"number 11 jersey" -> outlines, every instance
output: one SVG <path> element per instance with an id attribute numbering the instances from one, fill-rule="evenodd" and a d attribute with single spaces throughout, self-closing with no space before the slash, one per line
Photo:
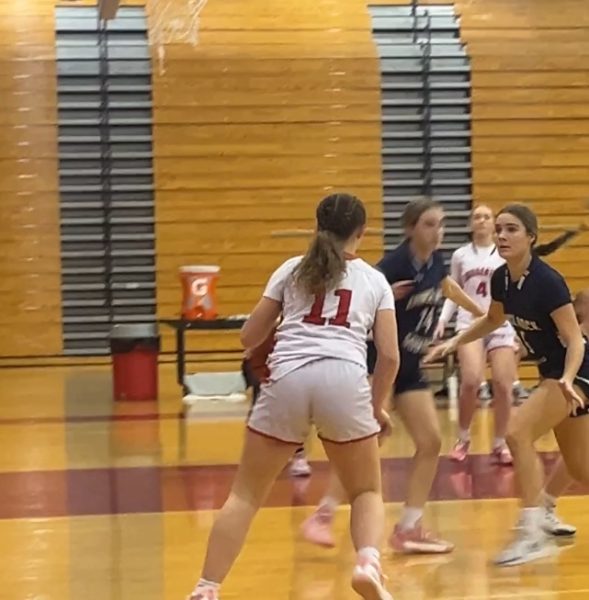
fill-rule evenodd
<path id="1" fill-rule="evenodd" d="M 268 362 L 270 374 L 269 381 L 275 381 L 310 362 L 323 358 L 348 360 L 366 367 L 366 339 L 373 326 L 376 314 L 380 310 L 395 310 L 395 303 L 392 291 L 383 274 L 360 258 L 346 260 L 346 271 L 338 287 L 321 296 L 312 297 L 302 291 L 295 283 L 295 270 L 303 258 L 299 256 L 287 260 L 271 276 L 262 296 L 282 303 L 282 320 L 277 329 L 275 346 Z"/>

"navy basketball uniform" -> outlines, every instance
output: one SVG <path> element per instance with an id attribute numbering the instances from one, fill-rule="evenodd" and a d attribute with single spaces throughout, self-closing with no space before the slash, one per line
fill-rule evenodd
<path id="1" fill-rule="evenodd" d="M 521 343 L 527 350 L 528 358 L 536 362 L 541 378 L 548 379 L 560 379 L 563 375 L 566 353 L 566 349 L 559 336 L 557 328 L 550 314 L 557 309 L 572 302 L 571 294 L 563 277 L 554 269 L 534 255 L 528 268 L 518 281 L 512 281 L 506 264 L 500 267 L 494 272 L 491 281 L 491 293 L 493 300 L 501 303 L 508 320 L 514 328 Z M 584 359 L 574 382 L 589 396 L 589 349 L 586 343 Z M 576 412 L 578 416 L 589 413 L 589 406 Z"/>
<path id="2" fill-rule="evenodd" d="M 410 293 L 404 298 L 396 300 L 397 325 L 400 354 L 400 368 L 394 386 L 394 394 L 429 388 L 429 384 L 420 366 L 421 358 L 431 343 L 436 323 L 437 310 L 441 296 L 441 284 L 447 275 L 447 271 L 441 251 L 435 251 L 426 263 L 419 263 L 411 253 L 408 239 L 392 251 L 387 253 L 377 265 L 377 268 L 383 272 L 389 284 L 405 280 L 413 280 L 414 286 Z M 373 342 L 368 342 L 368 371 L 373 374 L 376 359 L 376 350 Z"/>

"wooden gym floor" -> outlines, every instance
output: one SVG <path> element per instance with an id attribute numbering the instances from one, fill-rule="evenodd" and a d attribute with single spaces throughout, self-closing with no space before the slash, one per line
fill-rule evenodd
<path id="1" fill-rule="evenodd" d="M 0 600 L 183 600 L 197 577 L 214 513 L 226 496 L 239 455 L 243 432 L 244 406 L 202 408 L 185 420 L 179 419 L 180 402 L 172 365 L 161 366 L 162 397 L 159 403 L 112 404 L 107 367 L 0 369 L 0 541 L 3 557 L 0 566 Z M 487 599 L 572 600 L 589 598 L 589 512 L 584 489 L 576 487 L 560 504 L 560 514 L 580 528 L 575 544 L 561 546 L 551 559 L 518 568 L 496 569 L 489 561 L 509 535 L 517 511 L 512 469 L 492 466 L 485 455 L 491 439 L 491 415 L 480 410 L 474 431 L 474 455 L 460 468 L 442 459 L 427 515 L 427 524 L 458 544 L 454 555 L 439 557 L 399 557 L 386 553 L 384 564 L 396 600 L 480 600 Z M 223 600 L 252 597 L 261 600 L 352 600 L 347 583 L 354 556 L 347 532 L 348 508 L 341 509 L 337 519 L 338 548 L 328 552 L 301 542 L 297 528 L 324 490 L 326 468 L 320 444 L 311 440 L 309 451 L 314 469 L 312 479 L 294 481 L 283 475 L 254 525 L 246 547 L 224 589 Z M 403 493 L 411 444 L 400 425 L 382 452 L 389 527 L 393 525 Z M 538 444 L 547 463 L 554 461 L 554 442 L 550 437 Z M 444 453 L 453 443 L 452 425 L 443 411 Z"/>

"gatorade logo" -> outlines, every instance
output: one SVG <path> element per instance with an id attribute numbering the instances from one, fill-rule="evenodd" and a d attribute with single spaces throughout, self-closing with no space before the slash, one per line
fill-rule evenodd
<path id="1" fill-rule="evenodd" d="M 202 297 L 208 295 L 209 286 L 209 282 L 208 278 L 195 278 L 191 283 L 191 290 L 192 294 L 198 297 Z"/>

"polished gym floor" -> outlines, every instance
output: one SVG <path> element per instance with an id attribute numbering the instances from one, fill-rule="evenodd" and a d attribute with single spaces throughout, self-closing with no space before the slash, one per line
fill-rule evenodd
<path id="1" fill-rule="evenodd" d="M 157 403 L 112 403 L 108 367 L 17 368 L 0 370 L 0 543 L 4 549 L 0 569 L 0 600 L 183 600 L 197 578 L 214 512 L 226 497 L 240 452 L 244 429 L 245 404 L 203 406 L 182 419 L 179 387 L 175 386 L 173 365 L 161 365 L 161 400 Z M 396 600 L 589 599 L 589 489 L 575 488 L 560 502 L 559 513 L 579 528 L 575 542 L 556 546 L 553 557 L 530 565 L 508 569 L 496 569 L 489 561 L 510 535 L 517 511 L 512 469 L 492 465 L 486 455 L 492 438 L 492 415 L 486 410 L 479 411 L 474 429 L 473 455 L 460 467 L 443 458 L 426 515 L 427 525 L 458 545 L 454 554 L 440 557 L 400 557 L 387 552 L 383 564 Z M 292 480 L 285 472 L 254 525 L 247 545 L 223 589 L 223 600 L 253 598 L 257 600 L 352 600 L 347 580 L 354 558 L 347 530 L 348 508 L 341 508 L 337 520 L 338 547 L 332 551 L 311 547 L 299 539 L 298 527 L 324 490 L 327 470 L 320 443 L 311 439 L 308 449 L 314 472 L 310 480 Z M 389 527 L 393 525 L 402 499 L 412 446 L 400 424 L 382 451 Z M 446 453 L 453 442 L 453 426 L 446 411 L 440 411 Z M 548 466 L 556 459 L 554 440 L 549 436 L 538 445 Z"/>

